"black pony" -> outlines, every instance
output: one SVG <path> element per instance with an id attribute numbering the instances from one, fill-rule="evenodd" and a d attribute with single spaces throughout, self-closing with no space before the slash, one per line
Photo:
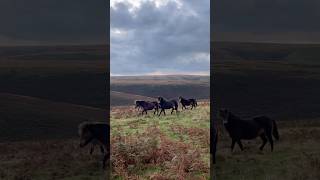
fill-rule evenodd
<path id="1" fill-rule="evenodd" d="M 259 116 L 254 118 L 250 120 L 243 120 L 233 114 L 227 110 L 222 108 L 219 112 L 220 115 L 223 119 L 223 123 L 231 138 L 232 140 L 231 149 L 232 151 L 236 142 L 237 142 L 241 150 L 243 150 L 243 145 L 242 147 L 241 139 L 245 139 L 247 140 L 254 139 L 259 136 L 262 139 L 263 143 L 260 147 L 260 150 L 264 150 L 263 149 L 268 140 L 271 146 L 271 151 L 273 151 L 273 141 L 272 134 L 278 141 L 279 139 L 279 135 L 276 123 L 275 121 L 265 116 Z"/>
<path id="2" fill-rule="evenodd" d="M 181 96 L 180 95 L 179 100 L 182 106 L 182 110 L 183 108 L 187 109 L 186 105 L 187 106 L 191 106 L 191 109 L 195 108 L 197 105 L 197 101 L 194 99 L 185 99 Z"/>
<path id="3" fill-rule="evenodd" d="M 165 109 L 172 109 L 171 114 L 172 114 L 175 109 L 176 113 L 178 112 L 178 102 L 176 100 L 172 100 L 168 101 L 166 100 L 162 97 L 158 97 L 159 103 L 161 110 L 159 114 L 159 117 L 163 111 L 164 115 L 165 115 Z"/>
<path id="4" fill-rule="evenodd" d="M 145 101 L 137 101 L 139 100 L 135 101 L 136 106 L 134 107 L 137 108 L 142 108 L 142 110 L 141 114 L 143 114 L 145 112 L 146 115 L 148 110 L 153 110 L 154 108 L 155 112 L 154 110 L 154 114 L 157 113 L 157 115 L 159 110 L 159 106 L 158 102 L 154 101 L 153 102 Z"/>
<path id="5" fill-rule="evenodd" d="M 79 144 L 81 148 L 84 147 L 89 144 L 99 144 L 101 149 L 101 153 L 103 154 L 103 158 L 102 163 L 103 168 L 107 167 L 109 168 L 110 163 L 106 164 L 106 162 L 110 160 L 110 147 L 108 146 L 110 143 L 110 128 L 109 124 L 101 122 L 82 122 L 78 127 L 78 131 L 80 138 L 80 144 Z"/>

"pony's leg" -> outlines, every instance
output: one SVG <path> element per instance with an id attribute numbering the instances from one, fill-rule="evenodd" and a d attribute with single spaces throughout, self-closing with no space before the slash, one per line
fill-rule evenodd
<path id="1" fill-rule="evenodd" d="M 92 144 L 90 150 L 90 154 L 92 155 L 94 151 L 94 144 Z"/>
<path id="2" fill-rule="evenodd" d="M 163 111 L 163 109 L 161 109 L 159 114 L 157 115 L 160 116 Z"/>
<path id="3" fill-rule="evenodd" d="M 263 143 L 260 147 L 259 149 L 262 151 L 264 147 L 267 142 L 267 138 L 266 138 L 265 134 L 261 134 L 263 135 L 260 135 L 261 139 L 262 139 Z"/>
<path id="4" fill-rule="evenodd" d="M 108 157 L 107 158 L 108 154 L 106 153 L 105 152 L 103 158 L 102 163 L 102 167 L 104 170 L 106 166 L 106 162 Z"/>
<path id="5" fill-rule="evenodd" d="M 103 155 L 104 153 L 104 149 L 102 145 L 100 145 L 100 150 Z"/>
<path id="6" fill-rule="evenodd" d="M 271 153 L 273 150 L 273 140 L 271 130 L 269 132 L 268 130 L 267 137 L 271 146 Z"/>
<path id="7" fill-rule="evenodd" d="M 237 142 L 242 152 L 244 150 L 243 145 L 242 146 L 241 140 L 237 140 Z"/>
<path id="8" fill-rule="evenodd" d="M 233 152 L 233 151 L 235 144 L 236 141 L 233 139 L 232 138 L 231 148 L 231 152 Z"/>
<path id="9" fill-rule="evenodd" d="M 174 109 L 173 107 L 171 113 L 172 114 L 174 110 Z"/>

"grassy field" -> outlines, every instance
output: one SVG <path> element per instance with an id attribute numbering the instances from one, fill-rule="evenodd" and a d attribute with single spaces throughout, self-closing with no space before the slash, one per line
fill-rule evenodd
<path id="1" fill-rule="evenodd" d="M 0 93 L 1 106 L 0 113 L 0 180 L 52 180 L 56 179 L 73 180 L 106 180 L 105 176 L 106 172 L 101 169 L 101 155 L 97 148 L 93 156 L 89 156 L 89 147 L 81 149 L 79 147 L 78 129 L 77 128 L 79 123 L 87 120 L 96 121 L 102 121 L 105 119 L 106 111 L 102 109 L 86 106 L 52 101 L 33 97 L 4 93 Z"/>
<path id="2" fill-rule="evenodd" d="M 106 180 L 106 171 L 101 168 L 101 154 L 97 147 L 93 155 L 89 155 L 89 148 L 80 149 L 78 139 L 67 139 L 63 140 L 59 139 L 60 140 L 50 140 L 32 141 L 14 142 L 0 143 L 0 179 L 3 180 L 74 180 Z"/>
<path id="3" fill-rule="evenodd" d="M 158 117 L 151 112 L 148 115 L 138 116 L 138 112 L 132 107 L 116 107 L 112 108 L 111 113 L 112 143 L 112 175 L 113 179 L 205 179 L 209 179 L 209 131 L 210 125 L 209 120 L 210 110 L 208 102 L 202 102 L 196 110 L 185 110 L 181 111 L 177 114 L 170 115 L 169 110 L 167 115 Z"/>
<path id="4" fill-rule="evenodd" d="M 303 120 L 299 121 L 284 121 L 278 122 L 280 136 L 280 140 L 275 142 L 275 147 L 274 152 L 270 152 L 270 144 L 266 145 L 263 152 L 258 149 L 261 144 L 261 140 L 258 137 L 256 140 L 248 141 L 242 141 L 245 149 L 242 153 L 240 148 L 236 145 L 233 153 L 230 149 L 231 141 L 225 129 L 219 125 L 220 140 L 218 145 L 217 158 L 217 164 L 213 167 L 215 173 L 214 177 L 218 180 L 275 180 L 281 179 L 294 180 L 316 180 L 320 179 L 320 140 L 320 124 L 319 120 Z"/>

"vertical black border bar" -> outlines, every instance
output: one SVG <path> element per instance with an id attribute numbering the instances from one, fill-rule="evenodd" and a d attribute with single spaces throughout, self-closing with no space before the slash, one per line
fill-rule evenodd
<path id="1" fill-rule="evenodd" d="M 105 114 L 106 120 L 109 125 L 110 131 L 109 129 L 109 134 L 107 134 L 107 138 L 109 139 L 109 144 L 107 144 L 108 152 L 109 152 L 108 155 L 107 160 L 108 158 L 106 169 L 106 178 L 107 180 L 111 179 L 111 168 L 112 170 L 111 163 L 111 149 L 110 136 L 111 132 L 110 117 L 110 52 L 111 54 L 110 49 L 110 0 L 107 0 L 106 7 L 107 10 L 106 15 L 106 39 L 107 37 L 106 43 L 107 41 L 106 48 L 107 53 L 106 60 L 106 82 L 105 86 L 106 90 L 105 94 L 106 98 L 106 116 Z"/>
<path id="2" fill-rule="evenodd" d="M 214 2 L 215 0 L 211 1 L 210 2 L 210 178 L 211 180 L 215 180 L 216 178 L 216 173 L 213 166 L 214 166 L 216 158 L 216 153 L 218 136 L 217 132 L 215 116 L 216 112 L 217 112 L 215 107 L 214 88 L 214 58 L 213 37 L 214 11 L 215 13 L 214 6 Z"/>

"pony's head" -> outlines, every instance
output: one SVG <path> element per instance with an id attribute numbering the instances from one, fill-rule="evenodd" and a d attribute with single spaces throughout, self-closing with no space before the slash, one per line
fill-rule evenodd
<path id="1" fill-rule="evenodd" d="M 79 123 L 78 129 L 78 133 L 80 137 L 80 147 L 83 147 L 87 145 L 92 139 L 92 132 L 90 130 L 90 123 L 88 122 L 84 122 L 80 124 Z"/>
<path id="2" fill-rule="evenodd" d="M 161 101 L 159 102 L 163 101 L 163 98 L 162 97 L 158 97 L 158 101 Z"/>
<path id="3" fill-rule="evenodd" d="M 143 102 L 142 100 L 135 100 L 135 109 L 142 106 Z"/>

